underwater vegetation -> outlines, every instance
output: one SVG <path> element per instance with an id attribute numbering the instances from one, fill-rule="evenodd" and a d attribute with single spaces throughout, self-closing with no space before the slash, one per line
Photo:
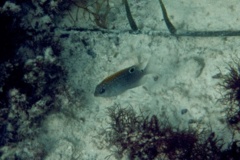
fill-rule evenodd
<path id="1" fill-rule="evenodd" d="M 56 3 L 60 5 L 55 8 L 64 8 L 67 12 L 68 18 L 69 16 L 72 22 L 73 22 L 73 26 L 66 28 L 66 30 L 70 29 L 74 30 L 87 31 L 97 31 L 106 33 L 110 33 L 113 31 L 107 29 L 111 29 L 122 32 L 126 32 L 123 30 L 116 30 L 116 25 L 113 24 L 110 28 L 111 21 L 116 18 L 113 14 L 120 14 L 118 9 L 121 4 L 114 4 L 117 2 L 110 0 L 97 0 L 93 1 L 89 0 L 72 0 L 63 3 Z M 170 35 L 179 37 L 181 36 L 200 37 L 211 37 L 234 36 L 240 36 L 240 31 L 227 30 L 209 31 L 185 31 L 179 32 L 180 29 L 174 26 L 170 19 L 166 8 L 163 0 L 158 0 L 162 13 L 163 19 L 166 25 L 168 30 L 170 33 Z M 135 22 L 134 17 L 137 17 L 137 14 L 132 14 L 131 9 L 132 4 L 134 4 L 133 1 L 127 0 L 123 0 L 121 1 L 125 8 L 126 13 L 126 17 L 131 29 L 130 33 L 134 34 L 145 33 L 149 34 L 150 33 L 141 30 L 137 23 Z M 78 20 L 83 18 L 89 21 L 93 22 L 93 27 L 88 28 L 83 28 L 77 24 Z M 75 14 L 70 10 L 75 7 L 72 6 L 76 6 L 78 8 Z M 161 31 L 159 31 L 154 34 L 159 35 L 165 35 L 163 36 L 169 35 L 165 33 L 161 33 Z M 82 14 L 80 14 L 80 10 L 84 10 Z M 148 10 L 152 8 L 150 8 L 143 8 Z M 61 4 L 64 6 L 66 7 L 61 7 Z M 60 0 L 55 2 L 61 2 Z M 101 30 L 105 28 L 107 30 Z M 117 13 L 116 11 L 117 8 Z"/>
<path id="2" fill-rule="evenodd" d="M 169 19 L 168 16 L 166 9 L 163 2 L 161 1 L 163 0 L 159 0 L 160 5 L 161 7 L 164 20 L 168 29 L 171 34 L 175 34 L 176 32 L 176 30 L 174 26 Z"/>
<path id="3" fill-rule="evenodd" d="M 84 18 L 86 13 L 87 14 L 89 19 L 90 20 L 95 23 L 98 27 L 102 28 L 107 29 L 107 17 L 110 11 L 110 9 L 109 0 L 97 0 L 93 2 L 92 1 L 88 1 L 82 0 L 84 1 L 74 0 L 70 0 L 71 4 L 77 6 L 78 8 L 78 12 L 77 10 L 76 16 L 74 16 L 69 12 L 67 13 L 71 16 L 70 17 L 74 24 L 75 24 L 78 19 L 78 13 L 79 9 L 83 9 L 85 11 L 83 16 Z"/>
<path id="4" fill-rule="evenodd" d="M 123 0 L 125 7 L 126 12 L 128 20 L 132 30 L 135 31 L 139 30 L 138 29 L 138 28 L 135 22 L 131 13 L 129 5 L 128 0 Z"/>
<path id="5" fill-rule="evenodd" d="M 72 1 L 74 0 L 70 1 L 79 8 L 85 10 L 89 15 L 89 19 L 92 16 L 90 16 L 91 14 L 94 18 L 94 20 L 93 20 L 98 27 L 106 29 L 108 28 L 107 23 L 107 17 L 109 13 L 111 8 L 109 4 L 110 2 L 110 0 L 97 0 L 93 3 L 94 2 L 82 1 Z M 126 12 L 126 16 L 128 20 L 130 26 L 133 31 L 137 31 L 138 29 L 138 27 L 132 15 L 128 1 L 129 0 L 122 0 L 123 3 L 125 7 Z M 172 23 L 170 21 L 168 17 L 167 12 L 163 3 L 162 0 L 159 0 L 160 5 L 162 10 L 163 16 L 168 29 L 169 30 L 171 34 L 175 34 L 176 30 Z M 77 18 L 73 19 L 75 18 L 69 13 L 69 14 L 71 18 L 74 23 L 77 21 Z M 92 8 L 94 9 L 89 9 Z"/>
<path id="6" fill-rule="evenodd" d="M 48 114 L 58 107 L 55 103 L 56 97 L 60 94 L 63 89 L 61 88 L 66 74 L 57 58 L 61 51 L 58 37 L 53 33 L 56 27 L 56 16 L 62 16 L 64 12 L 68 12 L 74 4 L 85 11 L 85 15 L 89 14 L 90 19 L 100 28 L 108 28 L 108 24 L 107 17 L 110 11 L 110 0 L 98 0 L 94 1 L 82 0 L 74 0 L 70 1 L 54 0 L 28 1 L 7 0 L 0 2 L 0 20 L 1 24 L 0 29 L 0 71 L 1 69 L 0 79 L 0 159 L 43 159 L 47 152 L 41 144 L 35 139 L 41 131 L 40 130 L 41 123 Z M 238 159 L 239 151 L 239 141 L 233 141 L 227 149 L 223 149 L 221 140 L 217 138 L 213 132 L 201 133 L 192 129 L 182 130 L 172 126 L 166 119 L 160 120 L 157 115 L 146 117 L 136 114 L 132 109 L 116 107 L 108 110 L 111 121 L 110 125 L 111 131 L 106 134 L 109 143 L 117 147 L 119 156 L 128 153 L 130 159 L 159 159 L 163 158 L 168 159 Z M 225 77 L 222 85 L 228 91 L 224 98 L 230 107 L 229 116 L 229 122 L 233 124 L 238 123 L 240 118 L 239 107 L 239 64 L 237 68 L 235 65 L 229 67 L 230 74 Z M 131 14 L 130 8 L 126 0 L 125 1 L 126 16 L 132 30 L 139 30 Z M 162 2 L 159 0 L 162 10 L 164 19 L 171 34 L 175 34 L 176 30 L 169 20 L 165 7 Z M 76 22 L 76 18 L 69 13 L 72 20 Z M 214 32 L 214 35 L 222 35 L 222 32 Z"/>
<path id="7" fill-rule="evenodd" d="M 160 121 L 157 116 L 153 115 L 150 117 L 145 117 L 141 115 L 137 115 L 131 107 L 127 108 L 123 108 L 118 105 L 107 109 L 110 120 L 110 131 L 106 131 L 106 139 L 110 145 L 112 145 L 117 148 L 115 156 L 121 157 L 124 153 L 128 155 L 129 159 L 133 160 L 136 159 L 146 160 L 159 159 L 167 159 L 171 160 L 173 159 L 186 160 L 190 159 L 199 160 L 216 160 L 231 159 L 236 160 L 239 158 L 240 150 L 240 143 L 237 141 L 232 142 L 227 149 L 223 149 L 223 142 L 215 136 L 215 133 L 211 131 L 203 131 L 199 133 L 199 131 L 190 128 L 185 130 L 180 130 L 179 128 L 175 127 L 168 122 L 167 117 L 161 117 Z M 106 158 L 109 158 L 113 155 L 111 155 Z"/>
<path id="8" fill-rule="evenodd" d="M 227 109 L 227 118 L 229 123 L 232 124 L 238 124 L 240 121 L 240 59 L 237 57 L 235 57 L 235 58 L 231 64 L 229 62 L 228 67 L 228 74 L 224 75 L 222 79 L 222 82 L 218 85 L 220 85 L 223 91 L 223 96 L 221 100 L 221 101 L 223 104 L 228 106 Z"/>

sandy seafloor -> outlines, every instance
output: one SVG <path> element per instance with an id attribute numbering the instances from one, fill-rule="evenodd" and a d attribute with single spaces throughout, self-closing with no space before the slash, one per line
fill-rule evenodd
<path id="1" fill-rule="evenodd" d="M 211 128 L 218 138 L 222 138 L 227 144 L 232 141 L 232 130 L 226 124 L 226 107 L 217 101 L 221 96 L 218 85 L 220 79 L 214 77 L 221 72 L 227 74 L 227 63 L 232 62 L 231 58 L 240 53 L 240 37 L 190 37 L 160 36 L 152 32 L 158 32 L 169 33 L 164 22 L 158 1 L 149 1 L 129 0 L 132 12 L 137 24 L 141 30 L 147 32 L 137 34 L 126 32 L 130 28 L 125 13 L 124 6 L 118 2 L 112 2 L 113 12 L 118 13 L 110 17 L 109 27 L 114 32 L 64 30 L 74 25 L 68 15 L 59 22 L 60 29 L 56 29 L 56 35 L 67 34 L 60 40 L 63 47 L 60 58 L 65 68 L 68 72 L 67 83 L 69 90 L 62 93 L 62 101 L 59 105 L 63 108 L 61 112 L 52 114 L 45 119 L 42 127 L 45 132 L 39 138 L 49 141 L 47 160 L 67 160 L 71 159 L 88 160 L 103 160 L 106 156 L 111 155 L 114 148 L 109 148 L 100 131 L 109 127 L 106 108 L 116 105 L 124 107 L 132 106 L 137 113 L 141 111 L 147 116 L 155 114 L 159 117 L 164 113 L 172 123 L 178 125 L 183 129 L 190 126 L 202 130 Z M 195 1 L 182 0 L 178 1 L 164 1 L 170 18 L 178 32 L 193 31 L 239 30 L 240 25 L 239 13 L 240 9 L 240 2 L 236 0 L 227 1 L 221 0 L 207 1 L 209 0 Z M 93 93 L 97 84 L 110 74 L 137 63 L 138 55 L 146 63 L 150 59 L 150 67 L 151 73 L 145 77 L 145 82 L 142 86 L 129 90 L 118 96 L 109 98 L 94 97 Z M 89 27 L 88 20 L 83 18 L 77 21 L 75 27 Z M 240 134 L 235 134 L 233 139 L 240 139 Z M 68 92 L 76 95 L 68 97 Z M 186 114 L 180 112 L 187 108 Z M 114 155 L 110 159 L 115 160 Z M 83 41 L 87 42 L 87 47 Z"/>
<path id="2" fill-rule="evenodd" d="M 69 34 L 69 38 L 64 38 L 62 43 L 64 47 L 61 58 L 62 58 L 65 66 L 69 72 L 68 82 L 72 90 L 78 93 L 75 98 L 79 99 L 79 103 L 72 106 L 70 102 L 60 105 L 68 105 L 72 112 L 71 112 L 75 118 L 65 116 L 61 113 L 57 113 L 48 117 L 45 123 L 46 130 L 49 131 L 44 136 L 56 142 L 46 159 L 68 159 L 72 158 L 88 160 L 93 159 L 101 160 L 112 153 L 100 133 L 101 129 L 108 127 L 107 119 L 106 108 L 118 104 L 124 107 L 131 106 L 139 113 L 139 108 L 146 115 L 160 115 L 164 112 L 170 120 L 183 128 L 187 128 L 189 125 L 207 129 L 211 126 L 212 130 L 219 138 L 223 138 L 225 142 L 230 142 L 232 138 L 232 132 L 227 126 L 225 119 L 225 107 L 217 101 L 221 97 L 217 84 L 220 80 L 213 77 L 219 73 L 218 67 L 224 73 L 227 67 L 226 62 L 231 62 L 231 56 L 239 54 L 240 37 L 164 37 L 147 34 L 132 34 L 120 31 L 129 28 L 127 20 L 119 16 L 121 26 L 119 33 L 113 33 L 66 31 L 59 30 L 60 33 Z M 240 7 L 236 5 L 237 1 L 232 1 L 232 4 L 227 4 L 223 1 L 212 2 L 204 1 L 193 2 L 181 1 L 174 3 L 169 1 L 164 4 L 168 10 L 169 16 L 174 15 L 173 22 L 177 28 L 182 27 L 182 30 L 212 30 L 237 29 L 240 25 L 237 14 Z M 146 62 L 151 56 L 151 66 L 152 74 L 147 75 L 144 85 L 127 91 L 117 97 L 109 98 L 94 97 L 93 94 L 95 87 L 103 78 L 119 70 L 137 63 L 137 56 L 141 56 Z M 161 30 L 168 32 L 164 23 L 160 17 L 161 13 L 158 2 L 139 2 L 134 5 L 137 7 L 142 5 L 151 8 L 150 10 L 142 8 L 135 12 L 137 24 L 142 25 L 145 30 L 156 31 Z M 89 43 L 88 50 L 80 40 L 84 39 Z M 180 111 L 187 108 L 187 113 L 182 115 Z M 234 139 L 239 139 L 240 135 L 235 135 Z M 158 81 L 154 81 L 154 77 L 158 77 Z M 114 159 L 113 155 L 110 159 Z"/>

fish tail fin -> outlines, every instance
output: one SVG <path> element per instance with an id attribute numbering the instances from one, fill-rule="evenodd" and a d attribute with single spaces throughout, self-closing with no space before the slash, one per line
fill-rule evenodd
<path id="1" fill-rule="evenodd" d="M 154 61 L 154 59 L 155 61 L 154 56 L 151 55 L 150 57 L 145 57 L 138 55 L 137 56 L 137 60 L 138 66 L 139 66 L 142 71 L 143 69 L 144 74 L 154 74 L 156 72 L 155 69 L 154 65 L 155 65 Z"/>
<path id="2" fill-rule="evenodd" d="M 147 64 L 145 66 L 144 70 L 145 74 L 151 74 L 155 72 L 154 69 L 155 68 L 154 65 L 154 57 L 152 56 L 151 55 L 148 59 Z"/>

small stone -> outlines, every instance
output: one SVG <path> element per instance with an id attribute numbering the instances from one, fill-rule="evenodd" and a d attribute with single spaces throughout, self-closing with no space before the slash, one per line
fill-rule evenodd
<path id="1" fill-rule="evenodd" d="M 190 124 L 196 123 L 196 120 L 192 119 L 191 119 L 187 122 Z"/>
<path id="2" fill-rule="evenodd" d="M 155 76 L 153 77 L 154 81 L 156 81 L 160 78 L 157 76 Z"/>
<path id="3" fill-rule="evenodd" d="M 184 114 L 188 112 L 188 110 L 186 109 L 182 109 L 181 112 L 181 114 Z"/>

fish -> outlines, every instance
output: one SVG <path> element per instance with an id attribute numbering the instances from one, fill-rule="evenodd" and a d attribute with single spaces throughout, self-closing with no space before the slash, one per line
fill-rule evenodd
<path id="1" fill-rule="evenodd" d="M 144 68 L 142 63 L 139 63 L 126 68 L 119 71 L 111 75 L 106 78 L 96 86 L 94 94 L 95 97 L 111 97 L 119 95 L 128 90 L 139 86 L 144 82 L 141 81 L 144 76 L 149 73 L 148 67 L 149 69 L 149 62 Z"/>

